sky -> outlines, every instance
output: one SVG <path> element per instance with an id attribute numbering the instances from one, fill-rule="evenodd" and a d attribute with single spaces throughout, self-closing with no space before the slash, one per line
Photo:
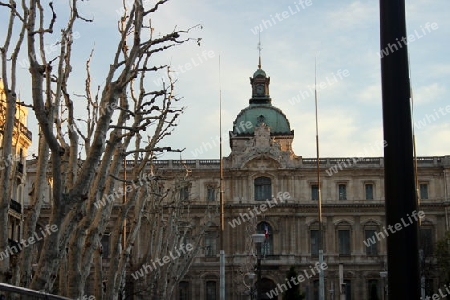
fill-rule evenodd
<path id="1" fill-rule="evenodd" d="M 168 63 L 177 71 L 177 94 L 183 98 L 182 103 L 186 108 L 175 131 L 159 145 L 186 150 L 180 154 L 170 153 L 162 155 L 161 159 L 219 159 L 219 149 L 217 139 L 219 132 L 219 97 L 222 103 L 222 116 L 223 152 L 225 156 L 229 154 L 228 134 L 238 113 L 247 106 L 251 95 L 250 78 L 258 66 L 258 33 L 260 31 L 262 67 L 270 78 L 270 94 L 273 104 L 285 113 L 295 134 L 293 149 L 296 156 L 315 157 L 315 120 L 313 91 L 316 60 L 317 68 L 320 152 L 321 157 L 350 157 L 363 153 L 367 156 L 383 156 L 383 149 L 379 26 L 379 2 L 371 0 L 347 0 L 337 1 L 325 0 L 253 1 L 231 0 L 171 0 L 159 9 L 152 19 L 152 27 L 160 34 L 201 24 L 203 29 L 193 29 L 188 36 L 202 39 L 200 46 L 195 42 L 189 42 L 155 57 L 155 64 Z M 450 155 L 450 91 L 448 85 L 450 81 L 450 60 L 448 54 L 450 43 L 450 2 L 446 0 L 406 0 L 408 34 L 413 35 L 408 44 L 410 60 L 411 81 L 414 98 L 414 119 L 418 156 Z M 76 55 L 71 85 L 72 93 L 83 93 L 84 62 L 94 47 L 92 66 L 93 83 L 102 85 L 118 39 L 116 28 L 122 1 L 90 0 L 79 3 L 79 10 L 85 17 L 94 19 L 92 23 L 80 24 L 75 28 Z M 29 103 L 29 82 L 24 57 L 20 57 L 22 75 L 19 89 L 22 100 Z M 34 140 L 29 154 L 37 152 L 37 126 L 32 111 L 28 119 Z M 59 16 L 56 25 L 62 27 L 66 1 L 58 1 L 56 7 Z M 7 24 L 3 7 L 0 11 L 0 29 Z M 158 79 L 148 81 L 148 88 L 159 88 Z M 80 102 L 77 114 L 82 117 L 85 109 Z M 156 0 L 144 0 L 145 5 L 151 6 Z M 0 41 L 4 39 L 4 30 L 0 30 Z M 50 37 L 48 51 L 53 51 Z"/>

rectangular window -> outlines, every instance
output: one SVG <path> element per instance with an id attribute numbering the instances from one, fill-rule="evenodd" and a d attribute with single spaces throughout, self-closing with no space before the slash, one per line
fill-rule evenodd
<path id="1" fill-rule="evenodd" d="M 430 258 L 431 255 L 432 257 L 433 251 L 433 244 L 432 229 L 430 228 L 420 228 L 419 231 L 419 247 L 420 245 L 419 251 L 423 252 L 423 259 Z"/>
<path id="2" fill-rule="evenodd" d="M 345 279 L 344 280 L 344 290 L 345 298 L 346 300 L 350 300 L 352 299 L 351 296 L 351 280 Z"/>
<path id="3" fill-rule="evenodd" d="M 271 179 L 267 177 L 259 177 L 254 180 L 255 200 L 258 201 L 263 201 L 272 199 Z"/>
<path id="4" fill-rule="evenodd" d="M 216 201 L 216 188 L 215 190 L 214 186 L 208 186 L 207 189 L 207 201 Z"/>
<path id="5" fill-rule="evenodd" d="M 366 255 L 371 256 L 377 255 L 377 242 L 375 234 L 376 231 L 371 229 L 367 229 L 366 231 L 365 229 L 365 240 L 368 245 L 369 243 L 369 246 L 365 245 L 366 251 Z"/>
<path id="6" fill-rule="evenodd" d="M 109 258 L 109 251 L 110 235 L 108 234 L 103 234 L 102 239 L 101 237 L 102 253 L 102 257 L 105 258 Z"/>
<path id="7" fill-rule="evenodd" d="M 212 257 L 216 256 L 216 232 L 207 232 L 205 235 L 205 256 Z"/>
<path id="8" fill-rule="evenodd" d="M 419 184 L 420 194 L 420 199 L 428 199 L 428 184 L 424 183 L 420 183 L 422 184 Z"/>
<path id="9" fill-rule="evenodd" d="M 216 300 L 216 281 L 207 281 L 206 284 L 206 300 Z"/>
<path id="10" fill-rule="evenodd" d="M 161 199 L 163 197 L 164 191 L 164 184 L 159 182 L 160 183 L 156 183 L 152 188 L 154 192 L 155 195 L 154 195 L 157 199 Z"/>
<path id="11" fill-rule="evenodd" d="M 372 279 L 368 280 L 368 295 L 367 299 L 370 300 L 380 300 L 381 298 L 380 292 L 379 281 L 376 279 Z"/>
<path id="12" fill-rule="evenodd" d="M 189 200 L 189 187 L 185 186 L 184 186 L 180 188 L 180 201 L 185 201 Z"/>
<path id="13" fill-rule="evenodd" d="M 318 200 L 319 198 L 319 192 L 318 185 L 311 185 L 311 200 Z"/>
<path id="14" fill-rule="evenodd" d="M 338 186 L 339 200 L 347 200 L 346 185 L 347 184 L 339 184 Z"/>
<path id="15" fill-rule="evenodd" d="M 339 254 L 342 255 L 349 255 L 351 254 L 350 247 L 350 230 L 338 230 L 338 234 L 339 250 Z"/>
<path id="16" fill-rule="evenodd" d="M 12 216 L 8 216 L 9 220 L 8 221 L 8 238 L 12 240 L 14 240 L 14 225 L 12 221 Z"/>
<path id="17" fill-rule="evenodd" d="M 180 232 L 180 238 L 179 249 L 183 248 L 182 247 L 186 248 L 186 245 L 190 244 L 191 238 L 191 233 L 190 231 L 186 231 L 184 232 Z M 180 250 L 180 255 L 183 256 L 186 254 Z"/>
<path id="18" fill-rule="evenodd" d="M 434 293 L 433 284 L 434 286 L 433 281 L 433 279 L 425 279 L 425 288 L 424 286 L 425 290 L 425 295 L 433 295 Z"/>
<path id="19" fill-rule="evenodd" d="M 372 200 L 374 199 L 373 192 L 373 184 L 365 184 L 365 196 L 366 200 Z"/>
<path id="20" fill-rule="evenodd" d="M 319 280 L 314 280 L 313 285 L 313 299 L 315 300 L 319 300 Z"/>
<path id="21" fill-rule="evenodd" d="M 311 255 L 313 255 L 318 256 L 319 252 L 319 230 L 310 230 L 310 247 Z"/>
<path id="22" fill-rule="evenodd" d="M 189 300 L 189 282 L 185 281 L 181 281 L 179 284 L 179 300 Z"/>

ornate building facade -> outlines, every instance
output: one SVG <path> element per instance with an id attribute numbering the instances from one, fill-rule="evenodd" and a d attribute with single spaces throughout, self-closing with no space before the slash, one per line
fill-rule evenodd
<path id="1" fill-rule="evenodd" d="M 289 286 L 284 277 L 292 265 L 304 280 L 297 281 L 308 300 L 318 299 L 319 277 L 317 268 L 319 245 L 317 159 L 300 157 L 294 153 L 292 147 L 294 132 L 286 115 L 273 105 L 269 92 L 270 79 L 260 66 L 250 79 L 252 95 L 248 106 L 239 112 L 229 133 L 230 156 L 223 158 L 223 184 L 224 214 L 223 249 L 225 253 L 226 300 L 250 299 L 250 294 L 255 292 L 256 280 L 251 278 L 260 257 L 261 276 L 258 284 L 262 299 L 282 299 L 281 293 Z M 450 156 L 418 158 L 418 193 L 420 197 L 420 211 L 410 213 L 397 225 L 389 227 L 385 224 L 384 191 L 384 163 L 382 157 L 338 158 L 320 158 L 323 247 L 325 265 L 325 299 L 385 300 L 387 264 L 386 236 L 420 220 L 423 288 L 426 295 L 431 295 L 440 288 L 433 258 L 434 243 L 444 236 L 450 225 L 449 214 Z M 182 197 L 189 201 L 192 223 L 199 223 L 208 207 L 219 207 L 220 159 L 202 159 L 198 160 L 156 160 L 151 171 L 173 179 L 184 171 L 190 179 L 189 184 L 182 187 Z M 208 225 L 201 248 L 186 276 L 179 282 L 175 300 L 219 300 L 219 285 L 220 219 L 218 215 Z M 138 239 L 132 255 L 139 256 L 142 246 L 148 241 L 143 233 Z M 265 234 L 264 244 L 253 245 L 251 238 L 254 233 Z M 43 209 L 49 211 L 51 207 L 50 195 L 44 200 Z M 34 165 L 30 164 L 29 189 L 35 171 Z M 136 290 L 141 283 L 132 280 L 126 283 Z M 103 235 L 102 244 L 107 248 L 108 236 Z M 385 146 L 380 140 L 380 149 Z"/>
<path id="2" fill-rule="evenodd" d="M 298 156 L 291 150 L 294 133 L 285 114 L 273 105 L 269 93 L 270 79 L 259 66 L 251 79 L 252 95 L 248 106 L 237 115 L 230 136 L 231 155 L 224 158 L 224 183 L 223 192 L 225 207 L 224 249 L 226 256 L 226 299 L 248 299 L 254 288 L 248 274 L 254 272 L 258 254 L 261 258 L 261 299 L 281 299 L 282 292 L 288 287 L 285 276 L 290 267 L 294 266 L 297 272 L 306 276 L 299 284 L 307 299 L 318 299 L 319 276 L 313 271 L 318 261 L 319 244 L 317 159 Z M 418 158 L 418 192 L 420 200 L 420 209 L 404 217 L 401 224 L 394 224 L 390 227 L 385 224 L 384 191 L 384 166 L 382 157 L 346 158 L 320 158 L 324 261 L 328 267 L 325 271 L 325 299 L 385 300 L 387 264 L 386 236 L 420 220 L 420 240 L 423 292 L 428 296 L 438 289 L 437 273 L 433 266 L 433 250 L 435 242 L 442 237 L 449 227 L 448 208 L 448 187 L 450 183 L 450 156 Z M 177 299 L 184 300 L 188 299 L 205 300 L 219 299 L 219 217 L 204 240 L 204 251 L 195 261 L 188 274 L 180 283 Z M 190 168 L 193 181 L 189 191 L 195 207 L 199 209 L 212 202 L 218 203 L 219 169 L 219 160 L 192 160 L 183 162 Z M 250 240 L 253 233 L 265 233 L 265 242 L 255 248 Z M 160 162 L 166 171 L 180 169 L 173 161 Z M 387 145 L 380 142 L 380 149 Z"/>

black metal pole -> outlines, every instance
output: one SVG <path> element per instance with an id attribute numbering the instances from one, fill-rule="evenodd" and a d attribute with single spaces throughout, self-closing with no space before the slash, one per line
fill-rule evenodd
<path id="1" fill-rule="evenodd" d="M 420 285 L 418 247 L 418 222 L 411 217 L 414 222 L 410 222 L 408 217 L 418 213 L 417 197 L 415 190 L 411 112 L 410 105 L 410 87 L 406 33 L 405 0 L 380 0 L 380 50 L 382 79 L 383 128 L 384 138 L 387 144 L 384 150 L 385 178 L 385 199 L 387 240 L 388 274 L 388 293 L 389 299 L 403 299 L 420 300 Z M 397 223 L 401 223 L 401 230 L 394 230 Z M 402 220 L 406 221 L 409 226 L 404 226 Z"/>
<path id="2" fill-rule="evenodd" d="M 261 300 L 261 292 L 260 288 L 261 284 L 261 261 L 260 254 L 258 254 L 257 261 L 257 284 L 256 288 L 257 294 L 257 300 Z"/>

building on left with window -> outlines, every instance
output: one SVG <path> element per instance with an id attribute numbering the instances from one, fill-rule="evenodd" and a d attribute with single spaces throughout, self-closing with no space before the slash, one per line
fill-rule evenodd
<path id="1" fill-rule="evenodd" d="M 17 104 L 15 116 L 11 156 L 6 160 L 0 162 L 0 168 L 5 168 L 6 164 L 12 167 L 12 175 L 10 178 L 12 187 L 11 191 L 9 208 L 8 213 L 8 240 L 11 247 L 17 246 L 23 235 L 23 219 L 24 208 L 23 210 L 24 185 L 26 181 L 26 158 L 28 149 L 31 145 L 32 139 L 32 134 L 27 125 L 28 108 Z M 0 155 L 4 152 L 1 146 L 3 141 L 3 135 L 6 118 L 6 96 L 2 79 L 0 77 Z"/>

